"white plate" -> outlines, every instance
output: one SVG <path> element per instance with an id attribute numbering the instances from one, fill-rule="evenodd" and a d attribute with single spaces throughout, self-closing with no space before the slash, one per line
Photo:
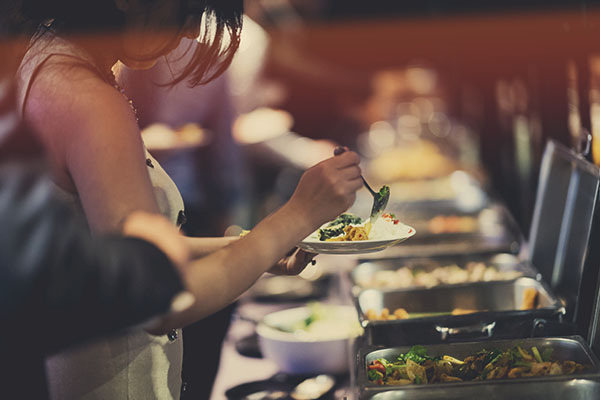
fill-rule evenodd
<path id="1" fill-rule="evenodd" d="M 376 252 L 405 241 L 416 233 L 415 229 L 407 225 L 403 225 L 400 233 L 396 236 L 386 239 L 354 241 L 321 241 L 317 238 L 309 237 L 302 241 L 297 247 L 307 251 L 324 254 L 356 254 Z"/>

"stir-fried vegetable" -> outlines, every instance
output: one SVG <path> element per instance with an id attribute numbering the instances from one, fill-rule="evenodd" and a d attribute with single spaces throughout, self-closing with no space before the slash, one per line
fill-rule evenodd
<path id="1" fill-rule="evenodd" d="M 352 224 L 360 224 L 364 221 L 358 216 L 353 214 L 345 213 L 339 216 L 334 220 L 328 223 L 326 227 L 331 227 L 335 226 L 340 225 L 346 226 Z"/>
<path id="2" fill-rule="evenodd" d="M 368 376 L 370 381 L 382 385 L 394 385 L 417 384 L 479 380 L 509 379 L 536 376 L 551 375 L 568 375 L 584 371 L 587 367 L 572 361 L 558 361 L 552 359 L 552 347 L 547 347 L 540 352 L 536 346 L 531 348 L 531 354 L 520 346 L 515 347 L 502 351 L 496 349 L 490 350 L 483 350 L 462 360 L 446 355 L 439 357 L 432 357 L 428 355 L 425 346 L 414 346 L 406 353 L 400 354 L 394 362 L 381 358 L 373 361 L 368 367 Z"/>
<path id="3" fill-rule="evenodd" d="M 408 353 L 402 354 L 398 357 L 398 361 L 405 362 L 411 360 L 420 364 L 426 360 L 432 360 L 432 358 L 427 355 L 427 349 L 423 346 L 416 345 L 411 348 Z"/>
<path id="4" fill-rule="evenodd" d="M 326 227 L 319 229 L 319 240 L 324 241 L 328 239 L 334 238 L 344 233 L 344 228 L 350 225 L 355 225 L 362 224 L 363 220 L 359 217 L 355 215 L 346 213 L 340 215 L 334 220 L 328 223 Z"/>
<path id="5" fill-rule="evenodd" d="M 328 239 L 334 238 L 344 233 L 344 228 L 342 227 L 336 227 L 334 228 L 325 228 L 319 229 L 319 239 L 320 241 L 324 241 Z"/>

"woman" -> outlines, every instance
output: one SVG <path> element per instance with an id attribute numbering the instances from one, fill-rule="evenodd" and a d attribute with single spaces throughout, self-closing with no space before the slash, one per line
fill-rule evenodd
<path id="1" fill-rule="evenodd" d="M 44 367 L 44 356 L 51 353 L 109 333 L 120 332 L 126 327 L 138 324 L 167 310 L 172 300 L 184 288 L 179 273 L 187 264 L 186 248 L 176 228 L 161 215 L 136 212 L 125 221 L 123 233 L 149 240 L 108 235 L 92 238 L 84 222 L 74 216 L 73 211 L 56 199 L 47 174 L 43 173 L 43 164 L 35 138 L 15 117 L 13 91 L 3 63 L 0 67 L 0 185 L 0 311 L 0 327 L 19 327 L 0 331 L 0 357 L 9 368 L 5 368 L 0 380 L 3 398 L 43 399 L 48 397 Z M 147 236 L 149 228 L 162 232 L 160 237 Z M 7 60 L 1 39 L 0 59 Z M 38 334 L 42 326 L 44 335 Z"/>
<path id="2" fill-rule="evenodd" d="M 148 68 L 177 45 L 182 37 L 202 37 L 190 64 L 174 77 L 174 82 L 189 78 L 191 84 L 203 83 L 222 72 L 228 65 L 239 41 L 241 1 L 127 0 L 21 0 L 14 21 L 34 28 L 33 39 L 24 56 L 17 74 L 19 104 L 23 117 L 39 135 L 49 155 L 57 188 L 83 210 L 91 230 L 99 232 L 119 230 L 123 220 L 135 210 L 167 215 L 175 224 L 182 221 L 183 203 L 176 187 L 156 162 L 144 149 L 134 111 L 113 80 L 111 68 L 118 60 L 131 68 Z M 341 213 L 354 202 L 354 193 L 361 185 L 357 154 L 347 153 L 325 161 L 306 171 L 290 201 L 255 227 L 250 235 L 223 248 L 228 240 L 189 238 L 188 243 L 193 257 L 208 255 L 191 266 L 185 279 L 189 290 L 197 299 L 186 312 L 171 317 L 154 328 L 153 333 L 164 333 L 205 316 L 229 303 L 273 265 L 285 273 L 297 273 L 313 255 L 297 251 L 285 258 L 289 250 L 321 224 Z M 61 354 L 49 360 L 47 366 L 51 394 L 53 398 L 130 399 L 179 398 L 182 342 L 177 331 L 167 335 L 151 336 L 140 329 L 133 333 L 95 342 L 79 350 Z M 228 31 L 228 45 L 223 45 L 224 33 Z M 108 29 L 110 34 L 96 35 Z"/>

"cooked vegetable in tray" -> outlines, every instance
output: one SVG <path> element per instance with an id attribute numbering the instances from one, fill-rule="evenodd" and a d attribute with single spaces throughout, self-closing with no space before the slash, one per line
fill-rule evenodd
<path id="1" fill-rule="evenodd" d="M 400 320 L 416 318 L 421 318 L 442 316 L 451 315 L 463 315 L 485 311 L 486 310 L 480 310 L 456 308 L 448 312 L 421 312 L 417 313 L 413 312 L 410 313 L 403 308 L 396 308 L 392 314 L 389 309 L 383 308 L 380 313 L 378 313 L 372 309 L 367 310 L 365 317 L 370 321 L 381 320 Z"/>
<path id="2" fill-rule="evenodd" d="M 370 275 L 362 277 L 357 277 L 357 284 L 366 288 L 404 288 L 417 286 L 432 287 L 444 284 L 453 284 L 484 281 L 510 280 L 522 276 L 524 272 L 513 270 L 499 270 L 496 266 L 487 265 L 482 262 L 470 262 L 463 268 L 455 264 L 438 267 L 430 271 L 421 268 L 403 267 L 393 270 L 379 270 Z"/>
<path id="3" fill-rule="evenodd" d="M 434 317 L 448 315 L 464 315 L 474 313 L 488 311 L 482 309 L 460 308 L 458 307 L 448 311 L 416 312 L 409 312 L 404 308 L 395 308 L 391 314 L 389 308 L 382 308 L 380 313 L 373 309 L 367 309 L 365 316 L 369 321 L 383 320 L 387 321 L 392 320 L 401 320 L 415 318 Z M 538 305 L 539 292 L 534 288 L 526 288 L 523 292 L 520 310 L 530 310 L 535 309 Z"/>
<path id="4" fill-rule="evenodd" d="M 504 351 L 496 350 L 482 350 L 462 360 L 446 355 L 439 357 L 430 357 L 425 346 L 413 346 L 407 353 L 401 354 L 394 360 L 379 358 L 371 362 L 367 368 L 368 381 L 381 385 L 403 385 L 487 380 L 508 379 L 552 375 L 569 375 L 583 372 L 589 367 L 569 360 L 561 361 L 553 359 L 552 355 L 553 349 L 549 347 L 540 349 L 534 346 L 527 350 L 518 345 Z"/>

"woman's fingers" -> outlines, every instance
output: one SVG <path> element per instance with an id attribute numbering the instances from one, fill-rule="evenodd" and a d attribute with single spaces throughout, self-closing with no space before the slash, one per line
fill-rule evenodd
<path id="1" fill-rule="evenodd" d="M 360 162 L 360 158 L 357 153 L 351 151 L 347 151 L 337 156 L 332 157 L 322 162 L 330 163 L 334 166 L 339 169 L 354 165 L 358 165 Z"/>
<path id="2" fill-rule="evenodd" d="M 332 157 L 308 169 L 303 175 L 291 200 L 299 210 L 313 221 L 317 226 L 328 220 L 334 218 L 353 204 L 356 190 L 360 189 L 362 182 L 360 178 L 361 171 L 358 165 L 360 160 L 357 154 L 349 150 L 339 155 Z"/>
<path id="3" fill-rule="evenodd" d="M 293 248 L 288 254 L 288 255 L 278 261 L 274 267 L 269 270 L 269 272 L 279 275 L 296 275 L 303 271 L 308 264 L 313 262 L 314 257 L 317 255 L 316 253 L 308 252 L 298 248 Z"/>

